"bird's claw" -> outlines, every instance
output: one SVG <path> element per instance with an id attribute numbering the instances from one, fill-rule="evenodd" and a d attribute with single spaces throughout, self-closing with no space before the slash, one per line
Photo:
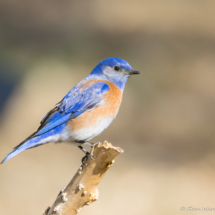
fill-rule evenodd
<path id="1" fill-rule="evenodd" d="M 86 154 L 82 159 L 81 161 L 83 165 L 87 165 L 85 164 L 85 160 L 87 160 L 88 154 L 91 160 L 96 160 L 91 156 L 93 156 L 92 149 L 91 152 L 86 152 Z"/>
<path id="2" fill-rule="evenodd" d="M 92 150 L 91 150 L 90 154 L 89 152 L 91 160 L 96 160 L 91 156 L 93 155 Z"/>
<path id="3" fill-rule="evenodd" d="M 81 161 L 83 166 L 85 165 L 85 162 L 83 161 L 87 160 L 87 158 L 88 154 L 86 152 L 86 154 L 84 157 L 83 156 Z M 89 153 L 89 152 L 88 151 L 88 153 Z"/>
<path id="4" fill-rule="evenodd" d="M 87 160 L 87 156 L 89 155 L 91 159 L 92 160 L 96 160 L 92 157 L 93 155 L 93 147 L 89 153 L 85 148 L 84 150 L 83 146 L 78 146 L 85 154 L 85 156 L 81 159 L 83 160 L 81 160 L 83 165 L 85 165 L 84 161 Z"/>

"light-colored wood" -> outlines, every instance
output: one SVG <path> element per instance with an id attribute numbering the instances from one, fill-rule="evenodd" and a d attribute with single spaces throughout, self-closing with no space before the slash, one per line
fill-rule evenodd
<path id="1" fill-rule="evenodd" d="M 107 170 L 112 166 L 115 161 L 115 158 L 124 151 L 121 148 L 112 146 L 111 144 L 106 141 L 102 144 L 98 143 L 92 149 L 93 155 L 92 155 L 95 160 L 92 160 L 88 155 L 85 161 L 85 165 L 81 165 L 77 172 L 65 189 L 60 192 L 57 198 L 52 207 L 47 209 L 44 213 L 44 215 L 74 215 L 78 213 L 83 207 L 83 206 L 88 205 L 98 199 L 99 195 L 98 189 L 98 185 L 102 179 Z"/>

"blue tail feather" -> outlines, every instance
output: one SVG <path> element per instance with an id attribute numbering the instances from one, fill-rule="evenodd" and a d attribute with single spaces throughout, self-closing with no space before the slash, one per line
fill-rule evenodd
<path id="1" fill-rule="evenodd" d="M 22 151 L 24 150 L 26 149 L 24 149 L 20 151 L 20 149 L 15 149 L 17 150 L 14 150 L 7 155 L 6 158 L 0 163 L 2 164 L 8 160 L 16 155 Z"/>
<path id="2" fill-rule="evenodd" d="M 51 142 L 55 139 L 52 139 L 52 138 L 48 140 L 45 138 L 52 137 L 54 138 L 55 135 L 61 133 L 61 132 L 64 128 L 66 125 L 67 124 L 63 124 L 59 126 L 58 127 L 43 134 L 38 136 L 35 136 L 33 135 L 26 139 L 27 140 L 23 142 L 16 147 L 15 147 L 13 151 L 9 153 L 6 157 L 1 163 L 1 164 L 5 162 L 21 152 L 27 149 L 33 148 L 38 146 L 41 145 L 45 144 L 49 142 Z"/>
<path id="3" fill-rule="evenodd" d="M 33 138 L 28 141 L 19 147 L 15 149 L 6 156 L 6 158 L 0 163 L 2 164 L 16 155 L 25 150 L 29 148 L 33 148 L 32 147 L 37 145 L 38 143 L 38 139 L 40 138 L 36 137 L 34 138 Z"/>

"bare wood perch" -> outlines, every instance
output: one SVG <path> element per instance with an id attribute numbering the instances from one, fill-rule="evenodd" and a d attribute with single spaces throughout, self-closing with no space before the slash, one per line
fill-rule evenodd
<path id="1" fill-rule="evenodd" d="M 104 175 L 111 165 L 115 162 L 115 158 L 124 151 L 121 148 L 112 146 L 111 144 L 106 141 L 102 144 L 98 143 L 93 147 L 93 157 L 95 160 L 90 159 L 89 155 L 88 155 L 84 165 L 81 166 L 73 178 L 64 190 L 61 191 L 58 196 L 51 208 L 49 207 L 44 213 L 44 215 L 74 215 L 78 213 L 83 207 L 83 206 L 88 205 L 93 202 L 97 200 L 99 195 L 98 189 L 98 185 L 102 179 Z"/>

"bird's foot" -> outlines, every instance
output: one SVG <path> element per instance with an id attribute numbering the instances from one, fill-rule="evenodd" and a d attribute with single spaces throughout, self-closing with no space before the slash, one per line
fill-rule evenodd
<path id="1" fill-rule="evenodd" d="M 87 157 L 89 153 L 90 152 L 86 153 L 87 154 L 83 157 L 82 157 L 81 161 L 83 166 L 85 165 L 85 161 L 87 160 Z"/>
<path id="2" fill-rule="evenodd" d="M 93 155 L 93 151 L 92 147 L 90 152 L 89 152 L 84 148 L 80 145 L 81 146 L 77 146 L 85 153 L 85 156 L 81 159 L 83 160 L 81 160 L 83 165 L 85 165 L 85 160 L 87 160 L 88 154 L 92 160 L 96 160 L 92 157 Z"/>

